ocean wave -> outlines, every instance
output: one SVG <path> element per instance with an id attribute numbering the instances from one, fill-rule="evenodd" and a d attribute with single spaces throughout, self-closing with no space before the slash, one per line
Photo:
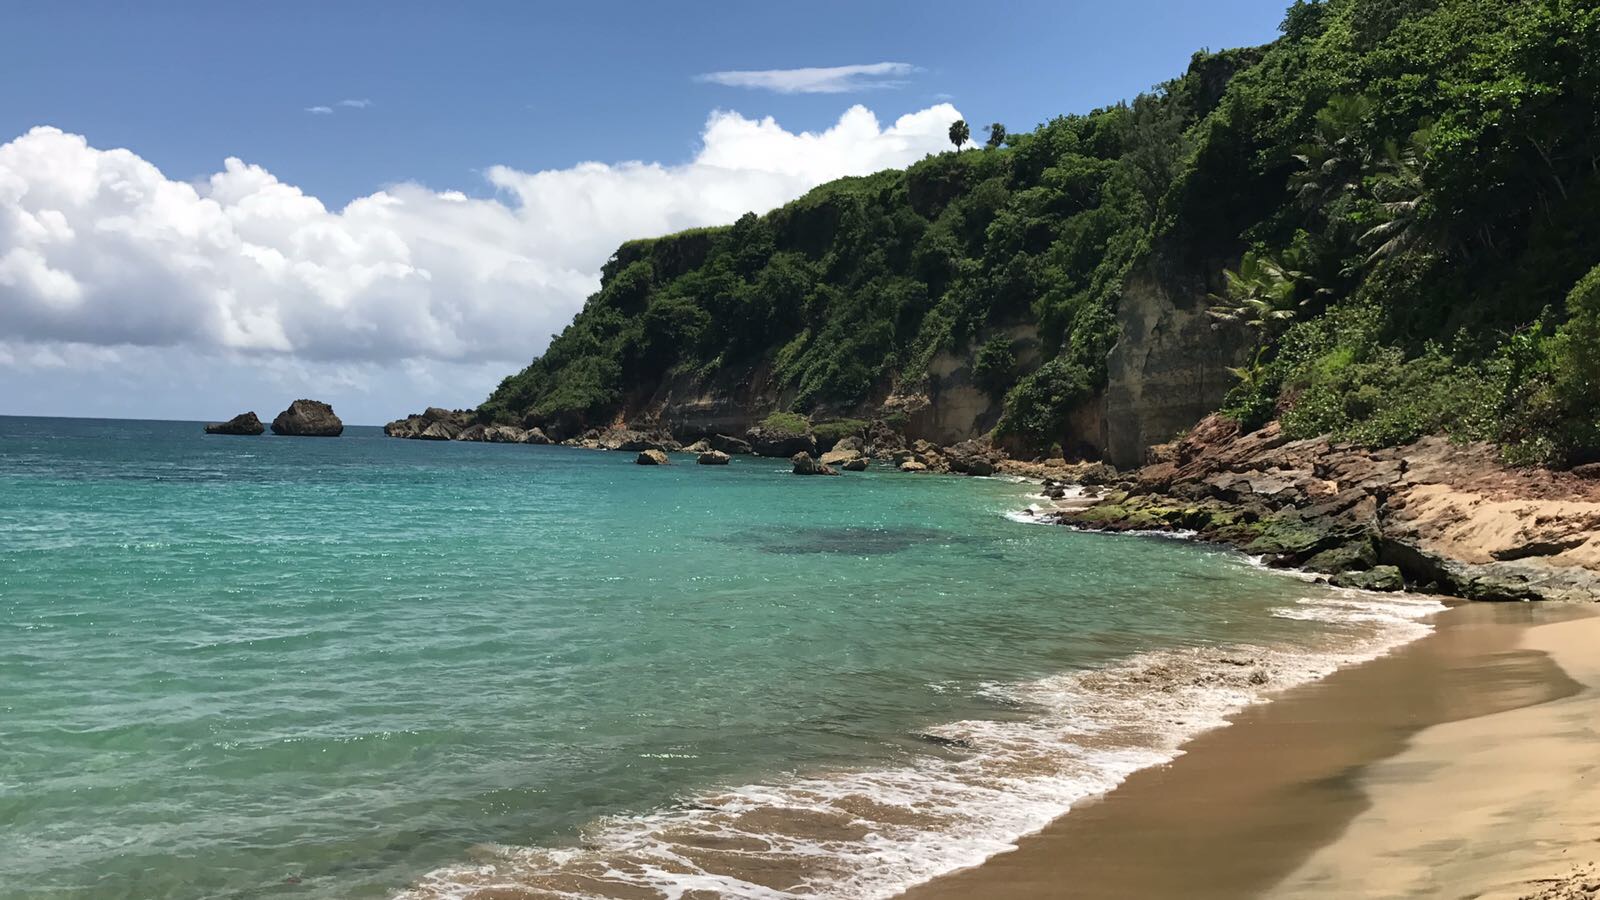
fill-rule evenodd
<path id="1" fill-rule="evenodd" d="M 711 896 L 759 900 L 883 898 L 952 870 L 979 864 L 1087 799 L 1105 793 L 1140 769 L 1170 761 L 1196 735 L 1227 724 L 1230 715 L 1277 692 L 1318 679 L 1341 667 L 1375 658 L 1432 630 L 1424 619 L 1445 607 L 1432 599 L 1338 592 L 1303 600 L 1275 614 L 1339 625 L 1321 632 L 1316 646 L 1292 650 L 1243 644 L 1152 651 L 1100 668 L 1070 672 L 1020 684 L 988 685 L 983 691 L 1019 713 L 1017 719 L 960 721 L 936 726 L 919 735 L 940 747 L 898 768 L 824 773 L 709 792 L 649 815 L 601 819 L 583 832 L 580 846 L 569 848 L 478 846 L 468 863 L 435 870 L 398 896 L 404 900 L 500 896 L 576 900 L 622 896 L 673 900 Z"/>

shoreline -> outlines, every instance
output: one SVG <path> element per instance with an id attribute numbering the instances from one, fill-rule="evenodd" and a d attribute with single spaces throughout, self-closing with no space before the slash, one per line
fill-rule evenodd
<path id="1" fill-rule="evenodd" d="M 1198 735 L 1174 761 L 1134 773 L 1116 789 L 1077 808 L 980 865 L 942 876 L 899 894 L 906 900 L 949 900 L 977 895 L 1013 898 L 1084 897 L 1396 896 L 1414 895 L 1477 895 L 1501 872 L 1520 872 L 1497 896 L 1520 897 L 1570 873 L 1556 844 L 1593 847 L 1600 828 L 1586 833 L 1559 825 L 1518 851 L 1528 858 L 1518 862 L 1496 853 L 1505 841 L 1496 819 L 1466 820 L 1452 806 L 1464 777 L 1478 788 L 1477 801 L 1516 806 L 1518 797 L 1535 788 L 1559 795 L 1587 763 L 1582 738 L 1572 737 L 1571 718 L 1600 714 L 1600 663 L 1585 661 L 1582 653 L 1600 639 L 1600 617 L 1565 605 L 1467 603 L 1435 616 L 1433 633 L 1369 662 L 1352 666 L 1238 712 L 1228 726 Z M 1449 883 L 1412 884 L 1473 841 L 1486 848 Z M 1545 749 L 1537 758 L 1548 768 L 1526 765 L 1522 736 L 1531 733 L 1566 752 Z M 1600 816 L 1574 799 L 1568 819 L 1593 824 Z M 1471 744 L 1473 766 L 1447 761 Z M 1373 882 L 1398 867 L 1411 879 Z M 1404 846 L 1396 849 L 1396 828 L 1407 827 Z M 1454 840 L 1468 820 L 1474 835 Z M 1523 774 L 1511 779 L 1494 764 Z M 1412 868 L 1386 864 L 1399 857 Z"/>

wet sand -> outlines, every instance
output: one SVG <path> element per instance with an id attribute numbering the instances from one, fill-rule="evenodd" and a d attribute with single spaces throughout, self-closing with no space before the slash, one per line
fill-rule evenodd
<path id="1" fill-rule="evenodd" d="M 1379 660 L 1341 671 L 1242 712 L 1231 726 L 1200 736 L 1168 765 L 1139 771 L 1106 797 L 1080 806 L 1004 855 L 913 889 L 905 900 L 1083 898 L 1396 897 L 1524 896 L 1600 853 L 1600 787 L 1587 774 L 1600 765 L 1600 690 L 1600 620 L 1581 608 L 1534 604 L 1457 606 L 1437 617 L 1435 633 Z"/>

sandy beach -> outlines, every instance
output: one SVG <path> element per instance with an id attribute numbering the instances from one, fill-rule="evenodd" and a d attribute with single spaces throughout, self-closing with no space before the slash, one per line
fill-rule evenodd
<path id="1" fill-rule="evenodd" d="M 905 893 L 907 900 L 1087 897 L 1580 897 L 1588 882 L 1588 865 L 1600 856 L 1600 788 L 1596 782 L 1595 730 L 1600 720 L 1600 618 L 1580 607 L 1540 604 L 1469 604 L 1439 614 L 1434 633 L 1386 657 L 1342 671 L 1243 712 L 1231 726 L 1200 736 L 1173 763 L 1136 773 L 1114 792 L 1072 811 L 1010 852 Z"/>

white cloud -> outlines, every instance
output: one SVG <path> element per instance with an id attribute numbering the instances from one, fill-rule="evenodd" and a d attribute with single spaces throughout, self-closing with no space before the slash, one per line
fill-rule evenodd
<path id="1" fill-rule="evenodd" d="M 390 366 L 406 360 L 484 379 L 469 392 L 479 398 L 494 384 L 488 373 L 505 374 L 539 352 L 598 286 L 598 268 L 623 240 L 730 221 L 748 210 L 766 211 L 829 179 L 904 165 L 943 148 L 949 123 L 961 114 L 941 104 L 882 126 L 867 108 L 853 107 L 823 133 L 792 133 L 773 121 L 717 111 L 707 120 L 700 149 L 688 164 L 593 162 L 533 173 L 495 165 L 485 175 L 500 195 L 488 200 L 403 182 L 334 210 L 258 166 L 230 157 L 219 172 L 192 182 L 172 180 L 129 149 L 99 150 L 81 136 L 39 126 L 0 148 L 0 369 L 49 369 L 58 360 L 170 360 L 173 351 L 211 358 L 230 366 L 280 366 L 285 359 L 331 376 L 337 366 Z M 424 384 L 429 378 L 410 371 L 408 381 Z"/>
<path id="2" fill-rule="evenodd" d="M 345 99 L 337 102 L 337 106 L 342 107 L 360 109 L 370 108 L 373 105 L 371 99 Z"/>
<path id="3" fill-rule="evenodd" d="M 735 87 L 768 90 L 786 94 L 803 93 L 847 93 L 876 88 L 900 87 L 906 84 L 908 76 L 918 71 L 918 67 L 902 62 L 880 62 L 871 64 L 770 70 L 724 71 L 703 74 L 696 77 L 697 81 Z"/>
<path id="4" fill-rule="evenodd" d="M 334 111 L 331 107 L 323 105 L 318 105 L 304 108 L 306 112 L 316 115 L 331 115 Z"/>

